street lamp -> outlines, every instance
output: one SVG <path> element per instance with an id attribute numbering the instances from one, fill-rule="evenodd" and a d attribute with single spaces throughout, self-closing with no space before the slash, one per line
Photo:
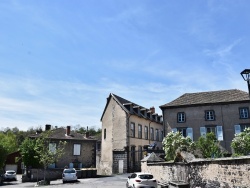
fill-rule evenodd
<path id="1" fill-rule="evenodd" d="M 249 98 L 250 96 L 250 69 L 246 69 L 242 71 L 241 74 L 241 75 L 245 81 L 247 81 L 249 93 Z"/>

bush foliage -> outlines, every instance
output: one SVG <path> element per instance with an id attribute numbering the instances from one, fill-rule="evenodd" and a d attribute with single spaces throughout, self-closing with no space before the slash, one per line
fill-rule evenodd
<path id="1" fill-rule="evenodd" d="M 234 155 L 238 156 L 245 155 L 249 155 L 250 153 L 250 128 L 246 128 L 243 132 L 240 133 L 235 135 L 235 137 L 232 141 L 231 146 L 234 150 Z"/>

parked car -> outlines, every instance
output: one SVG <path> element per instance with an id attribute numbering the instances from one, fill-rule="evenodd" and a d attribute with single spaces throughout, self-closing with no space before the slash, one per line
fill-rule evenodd
<path id="1" fill-rule="evenodd" d="M 62 179 L 63 183 L 73 181 L 77 181 L 77 173 L 75 169 L 73 168 L 69 169 L 64 169 L 62 176 Z"/>
<path id="2" fill-rule="evenodd" d="M 4 180 L 15 180 L 16 181 L 17 180 L 16 173 L 14 170 L 7 170 L 4 175 Z"/>
<path id="3" fill-rule="evenodd" d="M 129 175 L 127 180 L 126 187 L 129 188 L 141 188 L 139 187 L 148 188 L 157 188 L 157 182 L 154 178 L 152 174 L 148 173 L 145 173 L 140 172 L 136 173 L 133 173 L 130 177 Z"/>

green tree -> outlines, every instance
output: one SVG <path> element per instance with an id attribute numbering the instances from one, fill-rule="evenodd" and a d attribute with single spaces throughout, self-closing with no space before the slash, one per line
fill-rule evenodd
<path id="1" fill-rule="evenodd" d="M 18 146 L 16 138 L 16 135 L 11 132 L 12 131 L 8 131 L 4 133 L 3 132 L 1 133 L 0 134 L 1 145 L 5 148 L 6 152 L 6 154 L 9 154 L 13 152 L 18 151 Z"/>
<path id="2" fill-rule="evenodd" d="M 239 156 L 246 155 L 250 154 L 250 128 L 246 128 L 244 131 L 236 135 L 234 139 L 232 141 L 231 146 L 234 150 L 234 155 Z"/>
<path id="3" fill-rule="evenodd" d="M 174 160 L 174 159 L 176 156 L 176 152 L 179 148 L 179 150 L 192 151 L 194 148 L 194 143 L 191 139 L 190 137 L 183 137 L 181 133 L 179 132 L 173 133 L 175 132 L 169 132 L 165 138 L 164 138 L 162 142 L 164 151 L 165 151 L 165 157 L 166 161 Z"/>
<path id="4" fill-rule="evenodd" d="M 207 133 L 205 137 L 203 136 L 200 137 L 196 143 L 196 147 L 200 150 L 204 158 L 219 157 L 223 156 L 220 148 L 219 142 L 216 137 L 214 133 L 212 132 L 209 133 Z"/>
<path id="5" fill-rule="evenodd" d="M 44 180 L 46 180 L 46 171 L 48 166 L 56 162 L 61 158 L 64 153 L 64 148 L 66 144 L 66 142 L 60 141 L 59 140 L 58 145 L 55 146 L 54 143 L 51 142 L 51 140 L 50 136 L 52 132 L 51 131 L 47 131 L 40 134 L 42 135 L 38 138 L 36 140 L 35 150 L 37 154 L 36 159 L 37 157 L 39 161 L 42 165 L 44 169 Z"/>
<path id="6" fill-rule="evenodd" d="M 36 140 L 34 139 L 26 138 L 22 143 L 20 147 L 20 151 L 22 156 L 23 163 L 24 161 L 25 166 L 29 167 L 30 166 L 34 168 L 36 168 L 41 167 L 40 160 L 39 162 L 38 154 L 35 149 L 36 147 Z"/>
<path id="7" fill-rule="evenodd" d="M 7 153 L 7 151 L 4 146 L 0 143 L 0 172 L 3 167 L 6 159 Z"/>

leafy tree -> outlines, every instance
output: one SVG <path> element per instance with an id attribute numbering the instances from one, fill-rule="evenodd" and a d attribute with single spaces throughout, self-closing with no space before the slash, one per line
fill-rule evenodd
<path id="1" fill-rule="evenodd" d="M 244 131 L 236 135 L 234 139 L 232 141 L 231 146 L 234 150 L 234 155 L 238 156 L 247 155 L 250 153 L 250 128 L 246 128 Z"/>
<path id="2" fill-rule="evenodd" d="M 34 139 L 26 138 L 22 143 L 20 147 L 21 155 L 22 155 L 22 159 L 25 165 L 25 166 L 29 167 L 30 166 L 34 168 L 37 168 L 41 166 L 40 162 L 38 158 L 33 156 L 38 156 L 38 154 L 35 149 L 36 147 L 36 140 Z"/>
<path id="3" fill-rule="evenodd" d="M 174 160 L 174 159 L 176 155 L 176 152 L 179 148 L 179 150 L 192 151 L 194 147 L 194 143 L 191 139 L 190 137 L 183 137 L 181 133 L 179 132 L 173 133 L 175 132 L 169 132 L 165 138 L 164 138 L 162 142 L 163 144 L 163 148 L 165 152 L 165 158 L 167 161 Z"/>
<path id="4" fill-rule="evenodd" d="M 1 145 L 5 148 L 6 152 L 6 154 L 12 153 L 13 152 L 18 151 L 18 145 L 16 139 L 16 135 L 15 135 L 10 131 L 5 132 L 7 133 L 0 133 L 0 135 Z"/>
<path id="5" fill-rule="evenodd" d="M 3 167 L 6 159 L 7 153 L 7 151 L 4 146 L 0 143 L 0 171 Z"/>
<path id="6" fill-rule="evenodd" d="M 222 153 L 219 145 L 219 141 L 216 138 L 215 134 L 212 132 L 208 133 L 207 133 L 205 137 L 203 136 L 200 137 L 196 143 L 196 147 L 200 150 L 204 158 L 219 157 L 221 157 Z"/>
<path id="7" fill-rule="evenodd" d="M 78 133 L 85 134 L 86 134 L 87 130 L 91 136 L 96 136 L 101 134 L 102 130 L 103 129 L 98 128 L 97 130 L 93 127 L 87 128 L 89 127 L 85 128 L 86 127 L 80 127 L 78 124 L 75 128 L 75 129 Z"/>
<path id="8" fill-rule="evenodd" d="M 47 131 L 40 134 L 42 135 L 37 139 L 36 140 L 35 151 L 37 154 L 36 158 L 37 158 L 42 165 L 44 169 L 44 180 L 46 180 L 46 172 L 48 165 L 52 164 L 52 163 L 56 162 L 61 158 L 64 153 L 64 148 L 66 144 L 66 142 L 60 141 L 56 147 L 49 145 L 51 144 L 51 140 L 50 136 L 52 132 L 51 131 Z"/>

